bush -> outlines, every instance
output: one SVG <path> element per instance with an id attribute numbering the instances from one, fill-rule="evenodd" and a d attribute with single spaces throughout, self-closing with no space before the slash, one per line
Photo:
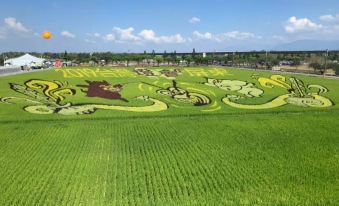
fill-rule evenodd
<path id="1" fill-rule="evenodd" d="M 328 67 L 326 68 L 331 69 L 333 69 L 335 71 L 336 75 L 339 75 L 339 64 L 337 63 L 332 63 L 328 64 Z"/>

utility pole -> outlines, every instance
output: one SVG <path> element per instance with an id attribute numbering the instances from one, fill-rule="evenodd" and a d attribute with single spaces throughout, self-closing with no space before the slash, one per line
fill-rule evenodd
<path id="1" fill-rule="evenodd" d="M 327 68 L 327 60 L 329 52 L 329 51 L 327 48 L 325 55 L 325 65 L 323 75 L 324 78 L 325 76 L 325 75 Z"/>
<path id="2" fill-rule="evenodd" d="M 233 52 L 232 57 L 232 67 L 234 67 L 234 58 L 235 52 Z"/>
<path id="3" fill-rule="evenodd" d="M 266 71 L 268 68 L 267 60 L 268 56 L 268 52 L 266 51 L 265 51 L 266 52 L 265 57 L 265 63 Z"/>

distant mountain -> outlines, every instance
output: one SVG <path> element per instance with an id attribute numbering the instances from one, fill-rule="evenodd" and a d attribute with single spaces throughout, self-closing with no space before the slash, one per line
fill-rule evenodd
<path id="1" fill-rule="evenodd" d="M 296 41 L 279 45 L 273 48 L 272 49 L 272 50 L 281 51 L 288 51 L 307 50 L 311 51 L 318 50 L 327 50 L 325 49 L 334 50 L 339 50 L 339 40 L 326 41 L 324 40 L 300 40 Z"/>

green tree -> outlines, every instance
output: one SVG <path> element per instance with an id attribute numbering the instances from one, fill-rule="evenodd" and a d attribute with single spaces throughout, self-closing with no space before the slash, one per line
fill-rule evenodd
<path id="1" fill-rule="evenodd" d="M 144 56 L 148 65 L 149 67 L 152 59 L 152 57 L 151 56 L 146 54 L 145 56 Z"/>
<path id="2" fill-rule="evenodd" d="M 193 62 L 193 59 L 191 55 L 186 55 L 188 56 L 184 56 L 183 58 L 186 62 L 188 67 L 189 65 L 190 67 L 192 60 Z"/>
<path id="3" fill-rule="evenodd" d="M 68 61 L 68 55 L 67 51 L 65 51 L 63 57 L 64 60 L 67 61 Z"/>
<path id="4" fill-rule="evenodd" d="M 4 66 L 5 56 L 4 54 L 0 54 L 0 65 L 3 66 Z"/>
<path id="5" fill-rule="evenodd" d="M 199 65 L 203 64 L 203 57 L 200 55 L 195 55 L 193 58 L 194 61 L 196 65 Z"/>
<path id="6" fill-rule="evenodd" d="M 329 63 L 327 66 L 328 69 L 330 69 L 334 70 L 336 75 L 339 75 L 339 64 L 337 63 Z"/>
<path id="7" fill-rule="evenodd" d="M 179 66 L 181 61 L 182 61 L 182 57 L 180 56 L 174 56 L 174 59 L 173 60 L 176 65 Z"/>
<path id="8" fill-rule="evenodd" d="M 98 64 L 99 60 L 97 56 L 91 56 L 90 59 L 90 61 L 93 61 L 94 63 Z"/>
<path id="9" fill-rule="evenodd" d="M 292 58 L 292 62 L 293 62 L 291 66 L 295 66 L 297 68 L 301 63 L 301 58 L 297 56 L 295 56 Z"/>
<path id="10" fill-rule="evenodd" d="M 155 56 L 154 60 L 157 62 L 157 65 L 159 68 L 160 64 L 161 63 L 164 61 L 164 58 L 161 56 Z"/>
<path id="11" fill-rule="evenodd" d="M 321 64 L 317 62 L 313 62 L 309 64 L 310 67 L 314 69 L 315 73 L 317 71 L 320 71 L 322 73 L 324 69 L 324 66 Z"/>
<path id="12" fill-rule="evenodd" d="M 175 52 L 173 54 L 172 52 L 171 59 L 172 64 L 177 64 L 177 60 L 178 58 Z M 180 64 L 180 61 L 179 62 Z"/>
<path id="13" fill-rule="evenodd" d="M 258 62 L 258 60 L 255 55 L 254 56 L 250 56 L 248 59 L 250 66 L 250 67 L 255 68 L 256 68 L 256 66 Z"/>
<path id="14" fill-rule="evenodd" d="M 129 67 L 130 61 L 134 59 L 133 58 L 132 56 L 128 54 L 126 54 L 122 55 L 123 62 L 124 60 L 125 62 L 127 67 Z"/>
<path id="15" fill-rule="evenodd" d="M 166 56 L 164 59 L 165 62 L 166 60 L 168 67 L 172 61 L 172 57 L 170 56 Z"/>
<path id="16" fill-rule="evenodd" d="M 118 64 L 119 58 L 117 55 L 112 55 L 111 59 L 113 63 Z"/>

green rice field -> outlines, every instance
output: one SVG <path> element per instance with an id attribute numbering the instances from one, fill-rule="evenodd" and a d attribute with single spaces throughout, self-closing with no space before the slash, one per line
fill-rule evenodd
<path id="1" fill-rule="evenodd" d="M 339 80 L 288 74 L 208 67 L 186 68 L 163 67 L 153 68 L 113 68 L 109 67 L 87 68 L 79 67 L 43 71 L 0 77 L 0 205 L 82 205 L 86 206 L 113 205 L 312 205 L 339 205 Z"/>

